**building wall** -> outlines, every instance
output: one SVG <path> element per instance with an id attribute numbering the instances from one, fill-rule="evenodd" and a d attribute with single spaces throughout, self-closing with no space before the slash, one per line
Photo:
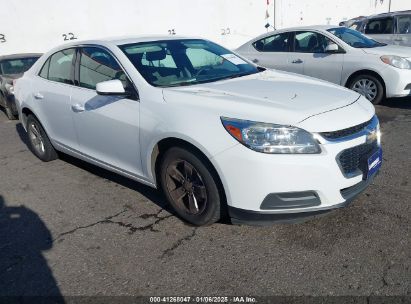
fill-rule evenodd
<path id="1" fill-rule="evenodd" d="M 388 0 L 275 0 L 275 15 L 274 11 L 274 0 L 115 0 L 0 0 L 0 55 L 24 52 L 44 52 L 53 47 L 74 39 L 82 40 L 86 39 L 113 36 L 152 34 L 169 34 L 201 36 L 218 42 L 230 48 L 236 47 L 254 37 L 267 31 L 265 27 L 266 23 L 275 24 L 277 28 L 300 25 L 334 23 L 356 16 L 388 11 Z M 392 10 L 411 9 L 411 0 L 392 0 Z"/>

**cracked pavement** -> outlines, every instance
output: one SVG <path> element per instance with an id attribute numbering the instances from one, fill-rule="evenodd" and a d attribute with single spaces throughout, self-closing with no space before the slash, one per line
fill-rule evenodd
<path id="1" fill-rule="evenodd" d="M 384 161 L 381 173 L 372 184 L 351 206 L 301 224 L 277 224 L 267 227 L 235 226 L 221 223 L 208 227 L 195 228 L 185 223 L 173 215 L 162 196 L 155 190 L 67 156 L 51 163 L 43 163 L 30 153 L 25 144 L 25 134 L 18 122 L 7 121 L 4 113 L 0 111 L 0 295 L 249 295 L 411 295 L 411 246 L 410 242 L 411 198 L 410 176 L 411 172 L 411 99 L 397 99 L 376 108 L 382 123 Z"/>

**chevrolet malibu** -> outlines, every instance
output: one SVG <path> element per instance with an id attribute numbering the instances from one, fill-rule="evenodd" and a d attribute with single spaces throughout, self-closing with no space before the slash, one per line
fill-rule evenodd
<path id="1" fill-rule="evenodd" d="M 170 204 L 181 218 L 195 225 L 212 224 L 228 214 L 233 223 L 258 224 L 281 220 L 299 220 L 345 206 L 371 183 L 381 164 L 379 123 L 372 104 L 358 93 L 332 84 L 297 75 L 260 68 L 232 52 L 210 41 L 194 38 L 158 37 L 102 40 L 65 45 L 47 53 L 16 83 L 15 92 L 22 124 L 27 132 L 31 150 L 42 161 L 51 161 L 58 157 L 57 151 L 63 152 L 153 187 L 161 188 Z"/>
<path id="2" fill-rule="evenodd" d="M 374 104 L 378 104 L 386 98 L 411 96 L 411 47 L 387 45 L 373 40 L 357 31 L 343 27 L 327 26 L 310 26 L 288 29 L 284 29 L 265 34 L 250 41 L 237 49 L 237 52 L 262 66 L 302 74 L 332 82 L 349 88 L 363 95 Z"/>

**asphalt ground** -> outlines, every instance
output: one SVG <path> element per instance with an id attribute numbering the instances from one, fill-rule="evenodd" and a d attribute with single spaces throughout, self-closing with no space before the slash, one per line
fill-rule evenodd
<path id="1" fill-rule="evenodd" d="M 410 185 L 411 165 L 411 99 L 396 99 L 376 108 L 382 124 L 384 162 L 381 171 L 371 186 L 351 206 L 301 224 L 277 224 L 267 227 L 241 226 L 219 223 L 208 227 L 196 228 L 186 224 L 171 213 L 160 193 L 137 183 L 67 156 L 49 163 L 42 163 L 27 149 L 25 132 L 18 121 L 7 121 L 4 113 L 0 112 L 0 295 L 62 295 L 66 296 L 125 295 L 217 295 L 313 295 L 325 296 L 332 295 L 411 295 L 411 189 Z"/>

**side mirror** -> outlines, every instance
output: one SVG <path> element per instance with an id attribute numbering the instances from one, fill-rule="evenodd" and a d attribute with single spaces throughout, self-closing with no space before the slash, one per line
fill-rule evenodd
<path id="1" fill-rule="evenodd" d="M 101 82 L 96 84 L 96 90 L 97 94 L 102 95 L 125 95 L 127 94 L 121 81 L 119 80 L 110 80 L 108 81 Z"/>
<path id="2" fill-rule="evenodd" d="M 327 53 L 335 53 L 339 51 L 339 46 L 337 45 L 338 44 L 332 43 L 328 45 L 327 46 L 325 50 Z"/>

